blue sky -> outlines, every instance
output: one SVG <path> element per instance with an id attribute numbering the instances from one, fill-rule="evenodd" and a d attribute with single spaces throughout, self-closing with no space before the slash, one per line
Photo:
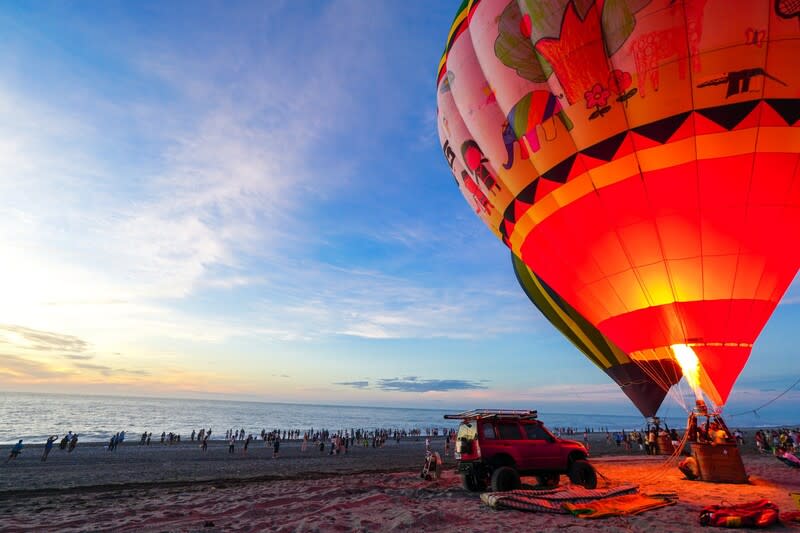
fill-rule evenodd
<path id="1" fill-rule="evenodd" d="M 435 123 L 435 75 L 449 26 L 459 2 L 7 2 L 0 5 L 0 210 L 0 390 L 224 397 L 326 403 L 444 407 L 529 406 L 562 411 L 633 412 L 618 389 L 539 317 L 514 279 L 507 249 L 482 224 L 460 194 L 441 153 Z M 732 407 L 762 404 L 790 385 L 800 373 L 793 333 L 800 317 L 800 292 L 796 281 L 761 337 L 728 405 Z"/>

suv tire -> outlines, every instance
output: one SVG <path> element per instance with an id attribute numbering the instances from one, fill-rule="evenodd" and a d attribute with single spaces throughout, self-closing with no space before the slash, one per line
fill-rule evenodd
<path id="1" fill-rule="evenodd" d="M 503 492 L 513 490 L 520 487 L 520 477 L 517 471 L 513 467 L 507 466 L 501 466 L 494 470 L 491 477 L 491 487 L 493 492 Z"/>
<path id="2" fill-rule="evenodd" d="M 597 485 L 597 477 L 596 472 L 591 464 L 584 460 L 576 460 L 570 465 L 568 474 L 571 482 L 575 484 L 580 485 L 588 489 L 595 489 Z"/>

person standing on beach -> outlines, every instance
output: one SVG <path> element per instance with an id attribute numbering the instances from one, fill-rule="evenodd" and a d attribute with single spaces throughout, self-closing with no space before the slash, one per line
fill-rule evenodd
<path id="1" fill-rule="evenodd" d="M 647 455 L 657 455 L 657 437 L 655 428 L 651 428 L 647 433 L 646 451 Z"/>
<path id="2" fill-rule="evenodd" d="M 244 442 L 243 447 L 243 452 L 246 456 L 248 447 L 253 437 L 252 438 L 252 434 L 248 435 Z"/>
<path id="3" fill-rule="evenodd" d="M 21 452 L 24 447 L 23 443 L 23 439 L 20 439 L 17 444 L 14 445 L 11 450 L 9 456 L 6 461 L 7 464 L 11 459 L 15 459 Z"/>
<path id="4" fill-rule="evenodd" d="M 278 457 L 280 444 L 280 440 L 277 434 L 276 436 L 273 445 L 273 459 L 277 459 Z"/>
<path id="5" fill-rule="evenodd" d="M 208 437 L 209 436 L 205 435 L 202 441 L 201 450 L 204 452 L 206 452 L 208 448 Z"/>
<path id="6" fill-rule="evenodd" d="M 229 451 L 228 449 L 229 454 L 233 454 L 235 450 L 235 439 L 233 435 L 231 435 L 228 441 L 229 447 Z"/>
<path id="7" fill-rule="evenodd" d="M 51 435 L 47 440 L 45 444 L 44 450 L 41 459 L 42 462 L 46 461 L 47 458 L 52 448 L 53 448 L 54 442 L 57 438 L 57 435 Z"/>
<path id="8" fill-rule="evenodd" d="M 74 434 L 73 434 L 71 439 L 69 443 L 68 453 L 70 453 L 76 448 L 78 441 L 78 434 L 76 433 Z"/>

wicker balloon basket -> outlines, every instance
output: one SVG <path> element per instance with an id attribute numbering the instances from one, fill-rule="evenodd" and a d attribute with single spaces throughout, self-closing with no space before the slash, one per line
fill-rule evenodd
<path id="1" fill-rule="evenodd" d="M 736 441 L 733 437 L 719 413 L 713 412 L 709 414 L 703 401 L 698 399 L 696 407 L 690 415 L 687 424 L 687 438 L 691 445 L 692 455 L 697 465 L 697 473 L 700 480 L 718 483 L 748 483 L 748 479 Z M 697 419 L 704 419 L 705 423 L 699 424 Z"/>
<path id="2" fill-rule="evenodd" d="M 669 434 L 660 434 L 657 439 L 657 453 L 660 455 L 671 455 L 674 453 L 675 449 L 673 445 L 672 440 Z"/>
<path id="3" fill-rule="evenodd" d="M 710 482 L 723 483 L 748 483 L 748 478 L 738 448 L 735 444 L 692 443 L 692 453 L 698 465 L 701 480 Z"/>

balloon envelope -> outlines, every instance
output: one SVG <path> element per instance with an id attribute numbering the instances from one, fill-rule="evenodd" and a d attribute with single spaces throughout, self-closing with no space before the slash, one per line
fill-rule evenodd
<path id="1" fill-rule="evenodd" d="M 513 268 L 519 284 L 531 301 L 547 319 L 554 326 L 567 338 L 593 363 L 607 374 L 622 390 L 644 417 L 654 417 L 663 401 L 670 386 L 678 382 L 682 377 L 681 370 L 669 360 L 663 363 L 663 368 L 672 367 L 673 372 L 664 383 L 659 383 L 649 376 L 625 354 L 539 278 L 523 261 L 511 254 Z"/>
<path id="2" fill-rule="evenodd" d="M 438 128 L 443 151 L 464 196 L 492 231 L 559 295 L 650 375 L 667 375 L 671 370 L 661 363 L 673 359 L 676 345 L 690 346 L 699 359 L 701 388 L 716 405 L 724 404 L 758 336 L 800 266 L 800 114 L 800 13 L 793 3 L 766 0 L 469 0 L 463 3 L 450 30 L 438 77 Z"/>

